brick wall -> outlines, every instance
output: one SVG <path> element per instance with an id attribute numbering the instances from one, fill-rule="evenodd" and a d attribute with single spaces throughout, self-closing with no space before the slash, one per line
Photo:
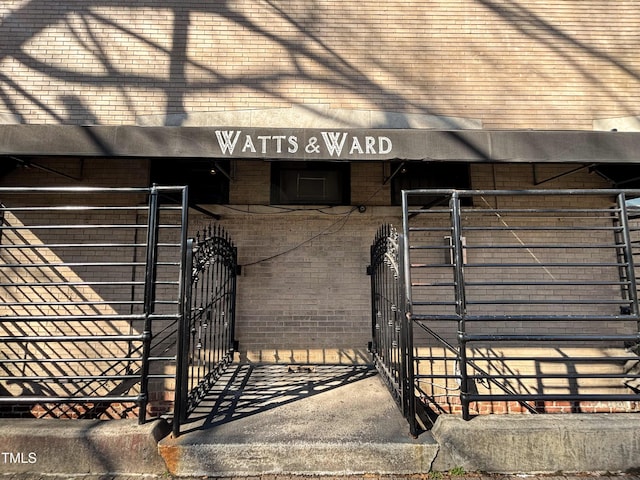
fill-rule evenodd
<path id="1" fill-rule="evenodd" d="M 326 108 L 386 112 L 413 114 L 462 117 L 480 120 L 484 128 L 592 129 L 594 120 L 639 115 L 640 60 L 638 56 L 640 13 L 635 2 L 590 1 L 587 9 L 581 0 L 504 2 L 495 0 L 415 1 L 392 0 L 381 4 L 375 1 L 269 2 L 146 2 L 141 6 L 122 0 L 81 5 L 74 1 L 34 2 L 6 0 L 0 8 L 0 88 L 0 120 L 8 122 L 78 124 L 203 124 L 238 123 L 240 116 L 215 116 L 221 112 L 242 112 L 294 107 L 324 115 Z M 268 113 L 256 121 L 265 125 L 271 120 Z M 382 115 L 374 126 L 384 126 L 388 120 Z M 286 125 L 296 126 L 296 118 L 287 118 Z"/>

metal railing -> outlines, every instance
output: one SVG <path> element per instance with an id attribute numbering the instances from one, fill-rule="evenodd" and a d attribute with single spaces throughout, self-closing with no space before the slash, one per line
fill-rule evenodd
<path id="1" fill-rule="evenodd" d="M 177 324 L 182 314 L 184 292 L 183 267 L 187 236 L 187 187 L 153 187 L 148 188 L 0 188 L 2 223 L 0 230 L 0 405 L 5 415 L 20 414 L 78 417 L 125 416 L 135 408 L 141 423 L 146 420 L 151 383 L 154 391 L 163 391 L 162 384 L 172 378 L 171 365 L 175 366 Z M 164 195 L 179 196 L 178 204 L 161 202 Z"/>
<path id="2" fill-rule="evenodd" d="M 486 406 L 496 410 L 498 402 L 516 411 L 544 412 L 561 403 L 572 411 L 581 411 L 589 401 L 602 408 L 605 402 L 637 402 L 639 377 L 637 348 L 640 341 L 640 320 L 634 258 L 639 254 L 640 238 L 636 210 L 628 200 L 640 196 L 640 191 L 594 190 L 472 191 L 438 190 L 403 191 L 403 225 L 398 237 L 400 298 L 389 302 L 392 321 L 377 322 L 391 329 L 408 329 L 397 334 L 398 339 L 407 338 L 406 346 L 394 356 L 406 358 L 407 370 L 399 369 L 399 389 L 409 393 L 404 410 L 413 434 L 420 430 L 417 417 L 422 409 L 453 412 L 458 406 L 466 420 Z M 380 327 L 374 331 L 374 352 L 383 352 L 385 363 L 390 354 L 379 348 L 384 344 Z M 372 283 L 374 305 L 384 296 L 378 284 Z M 381 312 L 374 307 L 374 329 Z"/>
<path id="3" fill-rule="evenodd" d="M 235 310 L 237 263 L 237 251 L 228 234 L 220 226 L 216 226 L 188 241 L 186 252 L 184 285 L 188 286 L 184 296 L 184 315 L 180 327 L 180 336 L 181 340 L 178 352 L 178 361 L 173 432 L 176 437 L 180 434 L 180 427 L 187 419 L 227 367 L 233 360 L 237 345 L 235 338 Z"/>

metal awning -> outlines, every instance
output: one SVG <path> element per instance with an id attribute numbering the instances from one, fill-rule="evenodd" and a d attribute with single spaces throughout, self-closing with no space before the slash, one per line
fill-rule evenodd
<path id="1" fill-rule="evenodd" d="M 484 130 L 359 129 L 290 129 L 276 128 L 92 126 L 39 125 L 0 125 L 0 156 L 42 156 L 178 158 L 234 158 L 243 159 L 359 161 L 402 160 L 479 162 L 570 163 L 640 163 L 640 132 Z"/>

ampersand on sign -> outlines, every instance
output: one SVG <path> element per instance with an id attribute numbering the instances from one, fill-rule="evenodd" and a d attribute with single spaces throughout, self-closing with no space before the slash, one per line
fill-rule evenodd
<path id="1" fill-rule="evenodd" d="M 318 141 L 317 137 L 314 136 L 309 138 L 308 143 L 305 148 L 306 153 L 316 153 L 316 154 L 320 152 L 320 146 L 318 145 Z"/>

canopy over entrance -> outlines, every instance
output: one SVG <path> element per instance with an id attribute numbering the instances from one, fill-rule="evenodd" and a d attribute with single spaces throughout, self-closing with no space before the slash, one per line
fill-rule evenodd
<path id="1" fill-rule="evenodd" d="M 250 158 L 296 160 L 343 160 L 347 161 L 416 160 L 432 161 L 558 163 L 640 163 L 640 132 L 560 131 L 423 130 L 415 129 L 295 129 L 273 128 L 94 126 L 36 125 L 1 125 L 0 130 L 0 155 L 46 155 L 96 157 L 115 156 L 121 157 L 230 158 Z"/>

